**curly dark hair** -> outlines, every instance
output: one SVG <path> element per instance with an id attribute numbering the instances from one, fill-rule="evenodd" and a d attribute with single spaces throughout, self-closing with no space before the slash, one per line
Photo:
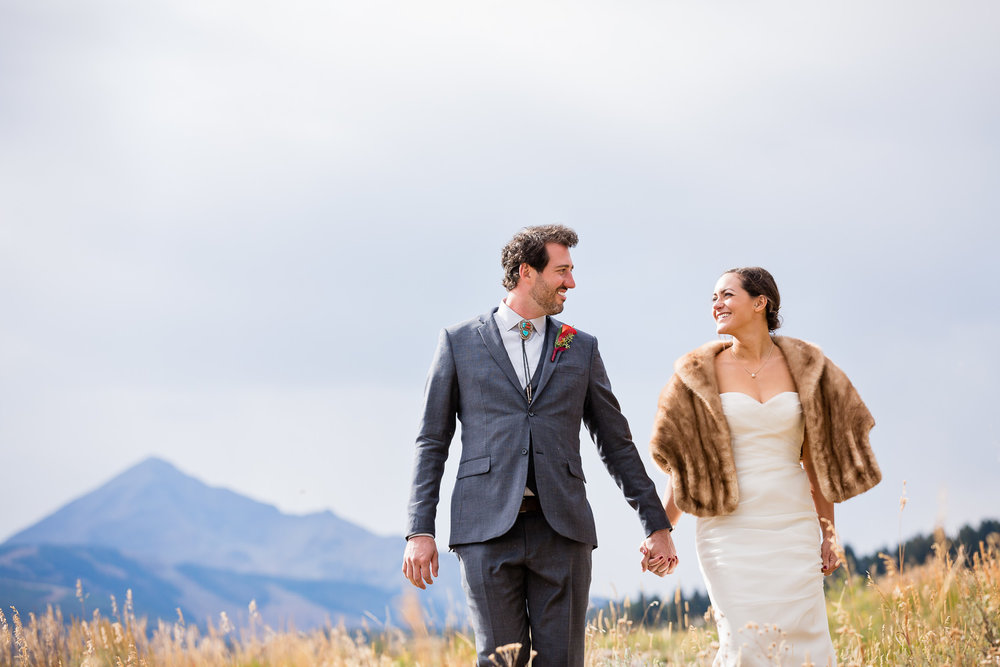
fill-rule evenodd
<path id="1" fill-rule="evenodd" d="M 578 242 L 578 234 L 572 229 L 562 225 L 542 225 L 522 228 L 504 247 L 501 254 L 501 263 L 504 271 L 503 286 L 509 291 L 515 288 L 519 281 L 519 267 L 525 262 L 540 272 L 547 266 L 550 257 L 546 248 L 546 243 L 557 243 L 572 249 Z"/>
<path id="2" fill-rule="evenodd" d="M 723 275 L 728 274 L 735 274 L 740 276 L 742 288 L 754 298 L 762 295 L 767 299 L 766 316 L 768 329 L 771 333 L 781 327 L 782 319 L 779 313 L 780 307 L 780 296 L 776 282 L 773 277 L 766 269 L 759 267 L 740 267 L 725 271 Z"/>

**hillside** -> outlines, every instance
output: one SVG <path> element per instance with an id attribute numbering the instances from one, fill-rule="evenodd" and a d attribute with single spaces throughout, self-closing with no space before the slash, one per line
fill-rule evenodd
<path id="1" fill-rule="evenodd" d="M 0 545 L 0 602 L 27 611 L 43 611 L 46 604 L 58 604 L 67 614 L 99 609 L 108 614 L 111 594 L 121 603 L 128 588 L 133 591 L 137 615 L 174 619 L 179 607 L 186 618 L 201 622 L 225 612 L 233 619 L 245 618 L 249 602 L 254 599 L 265 621 L 276 626 L 316 627 L 331 622 L 361 623 L 363 618 L 383 618 L 407 586 L 399 571 L 403 537 L 380 537 L 327 511 L 296 517 L 228 490 L 208 486 L 160 459 L 150 458 L 120 474 L 96 490 L 68 504 Z M 455 568 L 442 568 L 444 575 L 423 598 L 430 606 L 444 610 L 462 598 Z M 87 597 L 81 605 L 75 592 L 78 578 Z"/>

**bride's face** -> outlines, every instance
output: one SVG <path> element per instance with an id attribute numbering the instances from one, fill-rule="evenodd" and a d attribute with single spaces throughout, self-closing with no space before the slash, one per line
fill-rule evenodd
<path id="1" fill-rule="evenodd" d="M 743 288 L 741 279 L 738 274 L 728 273 L 722 275 L 717 282 L 712 297 L 712 314 L 719 334 L 732 334 L 762 318 L 767 298 L 760 296 L 754 298 Z"/>

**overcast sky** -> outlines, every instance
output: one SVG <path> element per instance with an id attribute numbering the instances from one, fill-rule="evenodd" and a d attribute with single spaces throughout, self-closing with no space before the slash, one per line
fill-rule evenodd
<path id="1" fill-rule="evenodd" d="M 0 541 L 150 455 L 161 456 L 191 475 L 296 513 L 329 509 L 382 535 L 402 534 L 422 387 L 439 328 L 490 310 L 502 297 L 499 249 L 520 226 L 557 222 L 577 228 L 576 281 L 562 319 L 597 336 L 615 389 L 658 488 L 666 481 L 646 454 L 656 399 L 676 357 L 714 336 L 709 299 L 716 277 L 729 266 L 762 264 L 773 272 L 781 290 L 786 333 L 816 342 L 850 375 L 877 419 L 871 438 L 885 477 L 880 487 L 837 508 L 842 538 L 865 552 L 943 523 L 950 528 L 1000 514 L 999 319 L 995 285 L 1000 205 L 1000 7 L 994 2 L 681 3 L 675 2 L 447 2 L 8 0 L 0 6 L 0 376 Z M 584 440 L 585 463 L 602 545 L 595 554 L 595 594 L 700 588 L 691 516 L 674 532 L 684 560 L 677 576 L 662 580 L 638 574 L 639 523 Z M 439 534 L 447 536 L 447 503 L 439 514 Z M 898 511 L 905 480 L 909 504 Z"/>

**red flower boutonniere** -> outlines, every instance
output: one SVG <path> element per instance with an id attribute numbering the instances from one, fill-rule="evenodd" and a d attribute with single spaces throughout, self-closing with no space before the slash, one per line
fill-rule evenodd
<path id="1" fill-rule="evenodd" d="M 577 330 L 569 325 L 563 324 L 556 339 L 551 359 L 552 362 L 555 362 L 558 353 L 569 349 L 571 343 L 574 337 L 577 333 Z"/>

